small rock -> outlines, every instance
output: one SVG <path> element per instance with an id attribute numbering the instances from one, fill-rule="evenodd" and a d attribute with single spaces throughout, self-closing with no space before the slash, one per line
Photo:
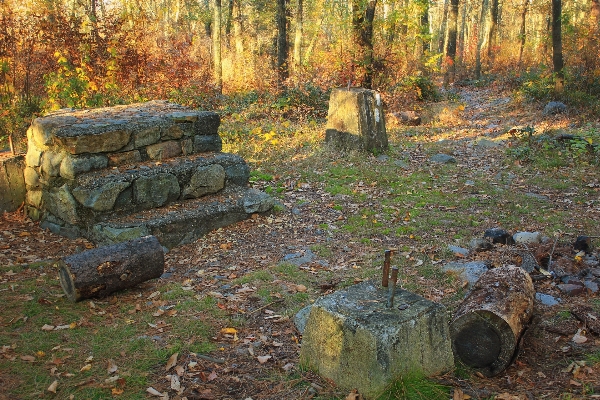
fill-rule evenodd
<path id="1" fill-rule="evenodd" d="M 377 161 L 382 162 L 387 162 L 389 160 L 389 156 L 385 155 L 380 155 L 377 157 Z"/>
<path id="2" fill-rule="evenodd" d="M 448 245 L 448 249 L 454 253 L 452 254 L 454 254 L 460 257 L 464 257 L 468 256 L 469 252 L 469 250 L 461 247 L 452 245 Z"/>
<path id="3" fill-rule="evenodd" d="M 587 236 L 581 235 L 583 236 L 578 236 L 573 246 L 574 249 L 582 251 L 589 252 L 590 248 L 591 239 Z"/>
<path id="4" fill-rule="evenodd" d="M 409 169 L 410 165 L 404 161 L 400 160 L 395 160 L 393 164 L 398 167 L 399 167 L 403 169 Z"/>
<path id="5" fill-rule="evenodd" d="M 583 285 L 583 283 L 578 277 L 570 275 L 566 275 L 568 276 L 562 276 L 560 279 L 562 283 L 566 284 Z"/>
<path id="6" fill-rule="evenodd" d="M 454 272 L 458 274 L 460 278 L 469 283 L 469 286 L 471 286 L 479 279 L 482 274 L 486 272 L 489 268 L 487 263 L 483 261 L 473 261 L 468 263 L 452 262 L 442 266 L 442 270 L 446 272 Z"/>
<path id="7" fill-rule="evenodd" d="M 567 295 L 572 296 L 574 296 L 582 294 L 585 292 L 585 286 L 581 285 L 571 284 L 560 284 L 556 286 L 561 290 L 561 291 Z"/>
<path id="8" fill-rule="evenodd" d="M 567 108 L 567 107 L 564 103 L 556 101 L 551 101 L 544 107 L 543 114 L 546 115 L 554 115 L 566 112 Z"/>
<path id="9" fill-rule="evenodd" d="M 303 308 L 299 311 L 298 311 L 294 317 L 294 322 L 296 326 L 296 327 L 301 334 L 303 333 L 307 323 L 310 312 L 312 308 L 312 304 Z"/>
<path id="10" fill-rule="evenodd" d="M 541 243 L 541 239 L 542 237 L 541 233 L 537 232 L 518 232 L 513 235 L 513 239 L 515 243 L 528 244 Z"/>
<path id="11" fill-rule="evenodd" d="M 398 119 L 398 123 L 405 125 L 412 126 L 417 126 L 421 124 L 421 117 L 414 111 L 402 111 L 393 115 Z"/>
<path id="12" fill-rule="evenodd" d="M 296 291 L 303 293 L 301 292 L 305 292 L 307 291 L 307 287 L 305 285 L 301 284 L 296 286 Z"/>
<path id="13" fill-rule="evenodd" d="M 599 289 L 599 285 L 595 281 L 589 280 L 585 280 L 584 283 L 585 287 L 592 293 L 598 293 Z"/>
<path id="14" fill-rule="evenodd" d="M 475 143 L 475 147 L 483 149 L 496 148 L 502 146 L 502 144 L 488 139 L 483 138 L 485 139 L 476 140 L 478 141 Z"/>
<path id="15" fill-rule="evenodd" d="M 538 292 L 538 293 L 535 294 L 535 299 L 539 301 L 544 305 L 548 306 L 552 306 L 556 305 L 560 303 L 560 299 L 558 299 L 554 297 L 553 296 Z"/>
<path id="16" fill-rule="evenodd" d="M 499 228 L 489 228 L 484 233 L 484 238 L 488 238 L 492 240 L 492 243 L 509 244 L 514 244 L 514 241 L 512 237 L 506 230 Z"/>
<path id="17" fill-rule="evenodd" d="M 475 186 L 475 182 L 472 180 L 469 180 L 465 181 L 465 186 Z"/>
<path id="18" fill-rule="evenodd" d="M 525 196 L 536 199 L 542 201 L 547 201 L 549 200 L 548 196 L 538 194 L 536 193 L 529 192 L 525 193 Z"/>
<path id="19" fill-rule="evenodd" d="M 475 238 L 470 241 L 469 246 L 470 249 L 477 252 L 489 250 L 493 248 L 493 244 L 488 241 L 484 239 L 479 238 Z"/>
<path id="20" fill-rule="evenodd" d="M 430 158 L 430 161 L 433 162 L 444 164 L 456 163 L 457 162 L 455 158 L 451 156 L 446 154 L 441 153 L 435 155 Z"/>

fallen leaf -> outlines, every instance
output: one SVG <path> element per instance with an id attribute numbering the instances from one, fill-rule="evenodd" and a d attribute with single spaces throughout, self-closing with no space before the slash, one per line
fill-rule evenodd
<path id="1" fill-rule="evenodd" d="M 267 355 L 265 356 L 258 356 L 257 359 L 261 365 L 265 363 L 270 359 L 273 357 L 271 355 Z"/>
<path id="2" fill-rule="evenodd" d="M 588 340 L 587 337 L 582 334 L 582 329 L 578 329 L 577 333 L 573 336 L 572 341 L 577 344 L 581 344 L 586 342 Z"/>
<path id="3" fill-rule="evenodd" d="M 80 370 L 80 372 L 82 372 L 89 371 L 92 367 L 92 365 L 91 364 L 87 364 L 83 366 Z"/>
<path id="4" fill-rule="evenodd" d="M 118 381 L 120 379 L 119 375 L 115 375 L 115 376 L 107 378 L 106 380 L 105 378 L 105 383 L 112 383 Z"/>
<path id="5" fill-rule="evenodd" d="M 46 324 L 40 328 L 45 331 L 51 331 L 55 329 L 55 326 Z"/>
<path id="6" fill-rule="evenodd" d="M 56 380 L 54 380 L 51 385 L 47 388 L 48 391 L 56 394 L 57 387 L 58 385 L 58 381 Z"/>
<path id="7" fill-rule="evenodd" d="M 222 334 L 236 334 L 238 331 L 234 328 L 222 328 L 221 331 Z"/>
<path id="8" fill-rule="evenodd" d="M 175 375 L 171 375 L 171 381 L 170 386 L 172 390 L 174 390 L 179 393 L 181 390 L 181 386 L 180 381 L 178 375 L 174 374 Z"/>
<path id="9" fill-rule="evenodd" d="M 180 375 L 180 377 L 184 375 L 185 371 L 183 367 L 184 366 L 176 366 L 175 368 L 175 372 L 176 372 L 179 377 Z"/>
<path id="10" fill-rule="evenodd" d="M 217 378 L 218 377 L 216 372 L 214 369 L 209 376 L 207 378 L 208 381 L 211 381 Z"/>
<path id="11" fill-rule="evenodd" d="M 119 388 L 112 388 L 111 390 L 111 394 L 117 396 L 115 395 L 119 395 L 123 394 L 124 390 Z"/>
<path id="12" fill-rule="evenodd" d="M 151 299 L 156 297 L 160 295 L 160 291 L 156 291 L 152 293 L 147 297 L 147 299 Z"/>
<path id="13" fill-rule="evenodd" d="M 164 397 L 166 394 L 166 393 L 164 394 L 158 391 L 152 387 L 148 387 L 146 390 L 149 394 L 160 397 Z"/>
<path id="14" fill-rule="evenodd" d="M 178 353 L 174 353 L 168 360 L 166 366 L 165 365 L 165 370 L 168 371 L 172 368 L 177 364 L 177 361 Z"/>
<path id="15" fill-rule="evenodd" d="M 107 369 L 107 373 L 110 374 L 111 374 L 117 371 L 118 370 L 118 366 L 116 364 L 112 359 L 109 359 L 108 362 Z"/>
<path id="16" fill-rule="evenodd" d="M 20 356 L 21 360 L 29 362 L 34 362 L 36 360 L 34 356 L 28 355 L 23 355 L 25 356 Z"/>

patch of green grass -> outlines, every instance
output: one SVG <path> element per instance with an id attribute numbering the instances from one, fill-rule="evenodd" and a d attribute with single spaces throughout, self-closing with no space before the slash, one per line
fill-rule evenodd
<path id="1" fill-rule="evenodd" d="M 421 374 L 415 372 L 403 377 L 396 379 L 383 393 L 376 397 L 377 400 L 394 400 L 398 399 L 413 400 L 445 400 L 449 398 L 451 392 L 451 388 L 435 382 L 425 377 Z"/>
<path id="2" fill-rule="evenodd" d="M 259 270 L 252 272 L 240 277 L 233 280 L 233 283 L 242 285 L 257 282 L 269 282 L 273 280 L 273 276 L 269 271 L 265 270 Z"/>

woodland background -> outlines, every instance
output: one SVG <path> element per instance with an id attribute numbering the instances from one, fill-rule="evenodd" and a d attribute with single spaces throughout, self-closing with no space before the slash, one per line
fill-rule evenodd
<path id="1" fill-rule="evenodd" d="M 10 134 L 17 148 L 24 148 L 24 133 L 34 115 L 64 107 L 97 107 L 163 98 L 189 106 L 215 110 L 226 116 L 232 108 L 259 102 L 287 118 L 324 117 L 329 88 L 349 85 L 369 87 L 382 91 L 389 107 L 416 100 L 436 100 L 441 95 L 436 83 L 469 82 L 485 85 L 492 80 L 514 87 L 516 94 L 540 100 L 560 99 L 576 107 L 583 106 L 592 113 L 597 111 L 600 86 L 600 0 L 318 0 L 314 1 L 292 0 L 61 0 L 0 0 L 0 148 L 7 147 Z"/>

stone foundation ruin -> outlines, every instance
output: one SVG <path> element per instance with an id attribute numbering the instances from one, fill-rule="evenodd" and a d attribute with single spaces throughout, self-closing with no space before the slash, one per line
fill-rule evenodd
<path id="1" fill-rule="evenodd" d="M 212 230 L 247 218 L 254 213 L 266 212 L 272 208 L 274 200 L 264 193 L 248 188 L 249 168 L 245 161 L 237 155 L 221 153 L 222 143 L 217 131 L 220 123 L 218 113 L 197 111 L 163 101 L 152 101 L 146 103 L 87 110 L 63 110 L 35 119 L 28 131 L 28 149 L 24 174 L 27 190 L 26 205 L 29 216 L 41 222 L 41 226 L 68 237 L 84 236 L 99 244 L 115 243 L 151 234 L 157 237 L 163 246 L 170 248 L 192 241 Z"/>

